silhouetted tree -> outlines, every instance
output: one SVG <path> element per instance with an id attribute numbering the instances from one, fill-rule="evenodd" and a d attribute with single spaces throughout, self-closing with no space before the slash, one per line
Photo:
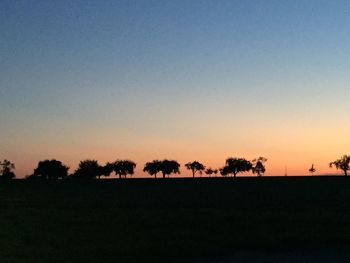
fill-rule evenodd
<path id="1" fill-rule="evenodd" d="M 6 179 L 11 179 L 15 177 L 15 175 L 13 171 L 15 168 L 15 164 L 10 161 L 6 159 L 1 162 L 0 163 L 1 168 L 0 171 L 1 178 Z"/>
<path id="2" fill-rule="evenodd" d="M 85 159 L 87 160 L 80 161 L 79 165 L 73 176 L 74 177 L 84 179 L 92 179 L 98 177 L 101 173 L 101 168 L 97 160 Z"/>
<path id="3" fill-rule="evenodd" d="M 136 163 L 132 161 L 128 160 L 117 160 L 113 164 L 112 163 L 113 167 L 114 172 L 119 176 L 120 180 L 123 175 L 125 179 L 128 174 L 132 175 L 134 174 L 134 170 L 136 167 Z"/>
<path id="4" fill-rule="evenodd" d="M 265 173 L 266 169 L 264 165 L 264 164 L 267 160 L 267 159 L 263 157 L 260 157 L 253 160 L 252 161 L 252 172 L 260 177 L 261 175 Z"/>
<path id="5" fill-rule="evenodd" d="M 52 160 L 48 160 L 40 161 L 38 164 L 37 168 L 35 168 L 32 176 L 44 179 L 56 179 L 63 178 L 67 177 L 68 173 L 69 167 L 66 166 L 61 163 L 63 162 L 53 159 Z"/>
<path id="6" fill-rule="evenodd" d="M 316 170 L 314 167 L 314 164 L 312 164 L 311 169 L 310 167 L 309 171 L 312 176 Z"/>
<path id="7" fill-rule="evenodd" d="M 169 160 L 165 159 L 166 160 L 161 161 L 161 171 L 164 179 L 167 174 L 169 178 L 169 176 L 170 174 L 175 173 L 179 174 L 180 172 L 179 167 L 180 169 L 180 165 L 177 161 L 173 160 Z"/>
<path id="8" fill-rule="evenodd" d="M 146 163 L 144 167 L 143 171 L 148 173 L 152 176 L 154 175 L 156 179 L 157 172 L 158 174 L 161 170 L 161 164 L 162 162 L 158 160 L 152 160 L 154 161 L 148 162 Z"/>
<path id="9" fill-rule="evenodd" d="M 333 165 L 337 168 L 335 169 L 339 169 L 343 171 L 345 176 L 347 176 L 347 171 L 349 170 L 350 156 L 346 155 L 343 155 L 341 158 L 334 161 L 329 164 L 330 167 L 333 167 Z"/>
<path id="10" fill-rule="evenodd" d="M 243 172 L 247 172 L 251 170 L 252 168 L 252 163 L 249 161 L 243 158 L 235 158 L 231 157 L 226 159 L 226 163 L 225 165 L 220 171 L 223 176 L 228 176 L 231 174 L 233 174 L 234 178 L 235 178 L 237 174 Z"/>
<path id="11" fill-rule="evenodd" d="M 210 178 L 211 176 L 214 172 L 214 170 L 210 168 L 209 168 L 205 170 L 205 172 Z"/>
<path id="12" fill-rule="evenodd" d="M 195 173 L 198 172 L 201 174 L 202 174 L 202 171 L 205 170 L 205 166 L 201 163 L 197 161 L 192 161 L 194 162 L 189 162 L 185 164 L 185 166 L 187 169 L 192 171 L 192 175 L 193 179 L 195 177 Z"/>
<path id="13" fill-rule="evenodd" d="M 113 164 L 108 162 L 103 166 L 100 166 L 99 168 L 99 172 L 98 176 L 99 180 L 101 176 L 107 177 L 111 176 L 110 175 L 113 171 Z"/>
<path id="14" fill-rule="evenodd" d="M 218 169 L 215 169 L 209 168 L 205 170 L 205 172 L 210 178 L 213 173 L 215 176 L 216 176 L 218 172 Z"/>
<path id="15" fill-rule="evenodd" d="M 224 168 L 219 169 L 220 174 L 225 177 L 229 175 L 230 174 L 229 169 L 229 167 L 227 166 L 222 167 Z"/>

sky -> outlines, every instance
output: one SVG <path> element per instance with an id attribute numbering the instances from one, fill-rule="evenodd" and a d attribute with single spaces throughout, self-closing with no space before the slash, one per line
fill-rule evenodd
<path id="1" fill-rule="evenodd" d="M 2 0 L 0 5 L 0 159 L 9 159 L 15 163 L 17 176 L 22 177 L 31 173 L 40 160 L 55 158 L 70 166 L 72 173 L 82 159 L 98 159 L 101 164 L 118 159 L 130 159 L 138 163 L 136 176 L 145 176 L 141 171 L 145 162 L 155 159 L 177 159 L 182 165 L 182 175 L 189 175 L 182 164 L 196 159 L 213 168 L 222 167 L 227 157 L 243 157 L 250 160 L 260 156 L 268 158 L 266 175 L 284 175 L 286 167 L 289 175 L 307 174 L 310 167 L 314 163 L 318 174 L 337 172 L 327 164 L 350 151 L 349 99 L 350 95 L 350 1 L 306 0 L 178 1 L 174 0 L 80 1 L 24 1 Z"/>

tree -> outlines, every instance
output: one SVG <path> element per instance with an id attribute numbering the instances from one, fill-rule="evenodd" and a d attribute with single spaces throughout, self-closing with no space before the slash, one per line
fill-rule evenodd
<path id="1" fill-rule="evenodd" d="M 341 158 L 334 161 L 330 163 L 329 164 L 330 168 L 331 167 L 335 166 L 337 170 L 338 169 L 339 169 L 343 171 L 345 176 L 347 176 L 347 171 L 349 170 L 350 156 L 347 155 L 343 155 Z"/>
<path id="2" fill-rule="evenodd" d="M 189 162 L 185 164 L 185 166 L 187 169 L 192 171 L 192 175 L 193 179 L 195 177 L 195 173 L 198 172 L 201 174 L 202 174 L 202 171 L 205 170 L 205 166 L 201 163 L 197 161 L 192 161 L 194 162 Z"/>
<path id="3" fill-rule="evenodd" d="M 111 165 L 113 165 L 113 169 L 117 176 L 118 174 L 119 176 L 120 180 L 123 175 L 125 179 L 128 174 L 132 175 L 134 174 L 134 170 L 136 167 L 136 163 L 132 161 L 128 160 L 117 160 Z"/>
<path id="4" fill-rule="evenodd" d="M 223 168 L 219 169 L 221 175 L 225 177 L 229 175 L 230 174 L 229 169 L 229 167 L 225 166 Z"/>
<path id="5" fill-rule="evenodd" d="M 86 160 L 80 161 L 79 165 L 73 176 L 77 178 L 86 179 L 93 179 L 100 175 L 101 173 L 101 166 L 99 165 L 97 160 L 87 159 Z"/>
<path id="6" fill-rule="evenodd" d="M 100 166 L 99 169 L 98 180 L 99 178 L 100 180 L 101 176 L 107 177 L 111 176 L 110 175 L 113 171 L 113 164 L 108 162 L 103 166 Z"/>
<path id="7" fill-rule="evenodd" d="M 215 176 L 216 176 L 218 172 L 218 169 L 215 169 L 209 168 L 205 170 L 205 172 L 210 178 L 213 173 Z"/>
<path id="8" fill-rule="evenodd" d="M 310 167 L 309 171 L 312 176 L 314 173 L 315 171 L 316 173 L 316 169 L 314 168 L 314 164 L 312 164 L 311 169 Z"/>
<path id="9" fill-rule="evenodd" d="M 247 160 L 243 158 L 237 158 L 229 157 L 231 158 L 227 158 L 226 161 L 225 165 L 221 170 L 220 168 L 220 173 L 224 176 L 228 176 L 232 173 L 235 179 L 238 173 L 250 171 L 252 168 L 252 163 Z"/>
<path id="10" fill-rule="evenodd" d="M 15 175 L 13 171 L 15 168 L 15 164 L 10 161 L 6 159 L 1 162 L 0 163 L 1 168 L 0 170 L 0 174 L 1 178 L 6 179 L 11 179 L 15 177 Z"/>
<path id="11" fill-rule="evenodd" d="M 148 162 L 146 163 L 144 167 L 143 171 L 148 173 L 152 176 L 154 175 L 156 179 L 157 172 L 158 174 L 161 170 L 161 164 L 162 162 L 158 160 L 152 160 L 154 161 Z"/>
<path id="12" fill-rule="evenodd" d="M 166 160 L 161 161 L 161 171 L 164 179 L 167 174 L 168 176 L 173 173 L 178 174 L 180 173 L 179 167 L 180 169 L 180 165 L 177 161 L 173 160 L 169 160 L 165 159 Z"/>
<path id="13" fill-rule="evenodd" d="M 264 164 L 267 160 L 267 159 L 263 157 L 260 157 L 253 160 L 252 161 L 252 171 L 253 173 L 258 175 L 258 177 L 262 176 L 262 174 L 264 174 L 266 170 Z"/>
<path id="14" fill-rule="evenodd" d="M 34 169 L 33 177 L 37 177 L 45 179 L 56 179 L 63 178 L 67 177 L 68 173 L 69 167 L 62 164 L 62 162 L 54 159 L 50 160 L 39 161 L 37 168 Z"/>
<path id="15" fill-rule="evenodd" d="M 207 174 L 210 178 L 211 176 L 214 172 L 214 170 L 210 168 L 209 168 L 205 170 L 205 174 Z"/>

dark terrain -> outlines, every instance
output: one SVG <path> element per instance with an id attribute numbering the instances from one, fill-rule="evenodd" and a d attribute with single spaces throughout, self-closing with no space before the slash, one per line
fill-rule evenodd
<path id="1" fill-rule="evenodd" d="M 149 179 L 103 180 L 82 181 L 68 180 L 53 181 L 17 180 L 0 182 L 0 262 L 147 262 L 236 262 L 290 262 L 321 262 L 320 257 L 327 262 L 348 262 L 350 257 L 347 251 L 350 246 L 350 178 L 340 177 L 321 177 L 312 177 L 225 178 Z"/>

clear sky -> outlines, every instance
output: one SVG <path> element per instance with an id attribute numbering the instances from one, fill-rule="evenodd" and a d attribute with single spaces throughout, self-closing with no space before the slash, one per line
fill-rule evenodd
<path id="1" fill-rule="evenodd" d="M 79 161 L 86 158 L 96 158 L 102 163 L 120 158 L 129 158 L 138 163 L 138 175 L 144 163 L 153 159 L 174 158 L 182 164 L 189 161 L 198 160 L 214 168 L 222 166 L 226 157 L 235 156 L 250 159 L 260 156 L 268 158 L 267 175 L 281 175 L 287 165 L 289 174 L 305 174 L 313 162 L 319 174 L 331 172 L 327 164 L 350 151 L 350 99 L 350 1 L 307 0 L 181 1 L 152 0 L 100 1 L 23 1 L 1 0 L 0 7 L 0 158 L 13 160 L 17 167 L 16 172 L 19 177 L 30 174 L 40 159 L 53 158 L 61 160 L 74 171 Z"/>

